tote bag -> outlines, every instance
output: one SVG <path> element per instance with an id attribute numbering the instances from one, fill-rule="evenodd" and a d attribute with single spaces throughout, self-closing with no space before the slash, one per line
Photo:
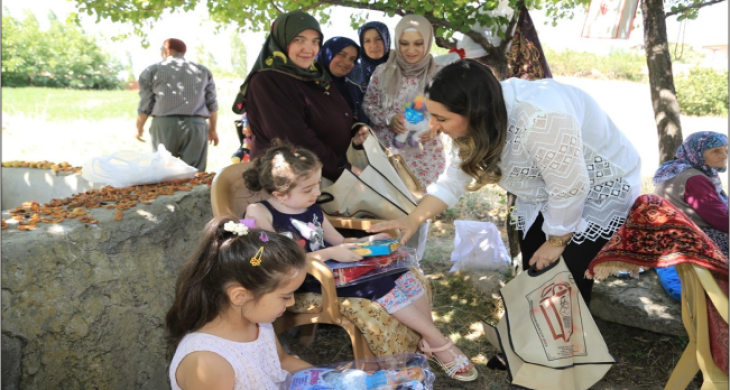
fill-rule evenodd
<path id="1" fill-rule="evenodd" d="M 601 379 L 616 361 L 611 355 L 569 271 L 562 258 L 540 272 L 533 268 L 520 274 L 504 286 L 500 291 L 505 308 L 505 314 L 496 327 L 486 326 L 486 335 L 489 342 L 505 354 L 512 384 L 530 389 L 549 390 L 586 390 Z"/>
<path id="2" fill-rule="evenodd" d="M 391 163 L 385 151 L 380 144 L 376 136 L 371 132 L 363 144 L 363 150 L 355 150 L 351 147 L 348 153 L 348 159 L 351 164 L 361 169 L 362 173 L 358 176 L 346 169 L 333 185 L 320 189 L 322 193 L 317 202 L 325 213 L 332 216 L 339 216 L 359 218 L 394 219 L 406 216 L 416 208 L 416 199 L 413 195 L 396 169 Z"/>

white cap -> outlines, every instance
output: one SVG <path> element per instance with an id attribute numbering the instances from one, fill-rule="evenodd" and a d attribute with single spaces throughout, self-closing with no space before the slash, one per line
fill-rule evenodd
<path id="1" fill-rule="evenodd" d="M 488 55 L 487 51 L 480 45 L 475 42 L 468 36 L 464 35 L 462 39 L 457 44 L 457 49 L 464 49 L 465 58 L 476 58 L 483 57 Z"/>

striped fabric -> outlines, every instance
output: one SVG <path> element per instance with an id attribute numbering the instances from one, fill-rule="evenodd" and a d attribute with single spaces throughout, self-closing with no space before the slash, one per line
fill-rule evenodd
<path id="1" fill-rule="evenodd" d="M 212 74 L 206 67 L 186 60 L 181 56 L 171 56 L 161 62 L 150 66 L 143 71 L 139 78 L 140 98 L 138 112 L 156 117 L 176 115 L 210 117 L 210 112 L 218 112 L 218 106 L 214 80 Z"/>

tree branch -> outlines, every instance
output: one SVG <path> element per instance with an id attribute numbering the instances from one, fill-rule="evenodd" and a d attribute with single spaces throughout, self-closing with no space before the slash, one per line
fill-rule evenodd
<path id="1" fill-rule="evenodd" d="M 665 13 L 665 18 L 667 18 L 674 15 L 680 14 L 689 9 L 698 9 L 725 1 L 726 0 L 712 0 L 707 2 L 698 4 L 694 4 L 689 6 L 685 6 L 680 9 L 671 12 Z"/>
<path id="2" fill-rule="evenodd" d="M 271 0 L 269 1 L 272 6 L 278 13 L 280 15 L 284 13 L 275 3 L 273 0 Z"/>
<path id="3" fill-rule="evenodd" d="M 402 16 L 402 12 L 398 9 L 388 8 L 384 8 L 377 4 L 373 4 L 363 3 L 358 1 L 338 0 L 325 0 L 320 3 L 322 3 L 357 9 L 369 10 L 385 12 L 392 11 Z"/>

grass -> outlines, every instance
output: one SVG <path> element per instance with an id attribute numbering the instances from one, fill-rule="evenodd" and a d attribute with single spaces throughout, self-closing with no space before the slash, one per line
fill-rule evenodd
<path id="1" fill-rule="evenodd" d="M 117 119 L 130 121 L 134 123 L 139 96 L 137 91 L 124 90 L 102 91 L 86 91 L 65 89 L 24 87 L 26 88 L 2 88 L 3 114 L 31 118 L 39 118 L 51 122 L 68 122 L 80 120 L 95 121 L 110 119 Z"/>
<path id="2" fill-rule="evenodd" d="M 143 152 L 152 152 L 147 131 L 144 137 L 149 142 L 141 143 L 135 139 L 137 108 L 139 96 L 137 91 L 88 91 L 42 88 L 2 88 L 2 161 L 18 160 L 33 161 L 47 160 L 58 163 L 66 161 L 75 166 L 81 166 L 92 158 L 109 154 L 122 150 L 131 150 Z M 216 172 L 230 164 L 230 157 L 240 146 L 233 122 L 240 117 L 230 111 L 240 80 L 218 80 L 217 85 L 219 104 L 218 135 L 221 143 L 216 147 L 209 147 L 207 172 Z M 149 129 L 151 118 L 144 128 Z"/>

